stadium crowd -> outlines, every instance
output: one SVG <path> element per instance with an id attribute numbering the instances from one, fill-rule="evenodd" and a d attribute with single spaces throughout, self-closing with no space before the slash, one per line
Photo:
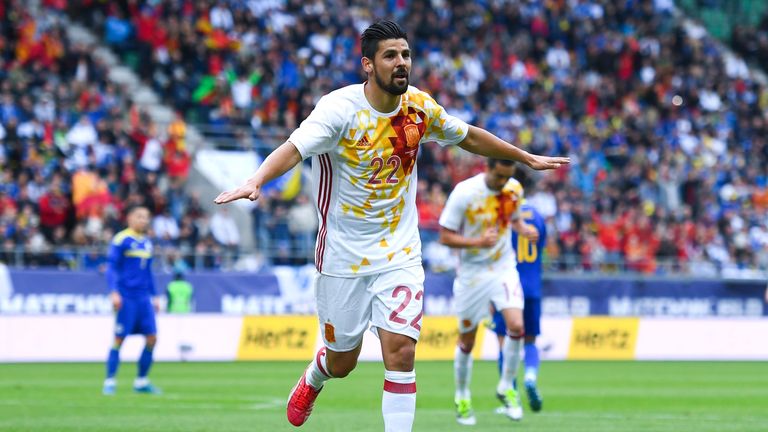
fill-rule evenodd
<path id="1" fill-rule="evenodd" d="M 0 38 L 0 170 L 0 260 L 13 264 L 70 267 L 102 268 L 107 244 L 113 235 L 124 226 L 123 210 L 129 206 L 146 205 L 153 213 L 153 236 L 159 248 L 219 252 L 198 197 L 184 189 L 190 168 L 190 158 L 184 140 L 186 124 L 180 116 L 167 127 L 161 127 L 131 104 L 125 89 L 107 80 L 107 66 L 91 54 L 94 47 L 69 40 L 57 10 L 61 2 L 50 2 L 48 13 L 31 15 L 17 2 L 3 5 Z M 91 252 L 77 254 L 89 248 Z"/>
<path id="2" fill-rule="evenodd" d="M 681 271 L 702 275 L 768 266 L 768 146 L 765 141 L 768 88 L 755 81 L 743 60 L 730 55 L 700 27 L 685 27 L 674 17 L 672 0 L 637 0 L 618 2 L 605 0 L 459 1 L 254 1 L 129 0 L 114 2 L 74 2 L 68 10 L 65 1 L 51 1 L 93 30 L 152 87 L 189 122 L 225 129 L 249 128 L 245 141 L 274 144 L 306 116 L 323 93 L 360 80 L 358 32 L 378 17 L 395 17 L 409 30 L 415 58 L 410 82 L 432 94 L 453 114 L 485 128 L 518 145 L 543 154 L 570 154 L 572 166 L 545 176 L 530 175 L 525 195 L 546 216 L 551 233 L 546 258 L 558 269 L 608 270 L 617 268 L 646 273 Z M 5 170 L 11 184 L 42 184 L 53 191 L 58 177 L 66 197 L 78 171 L 92 174 L 95 182 L 116 183 L 111 193 L 124 203 L 139 198 L 129 185 L 156 181 L 158 190 L 151 199 L 165 197 L 169 205 L 155 207 L 183 225 L 184 205 L 194 206 L 162 157 L 154 170 L 142 167 L 145 152 L 167 155 L 180 148 L 170 133 L 158 143 L 160 151 L 135 138 L 136 131 L 148 140 L 162 134 L 135 113 L 119 89 L 104 81 L 103 72 L 82 47 L 64 45 L 52 67 L 41 61 L 22 61 L 6 42 L 2 70 L 3 100 L 0 117 L 6 131 L 23 127 L 6 123 L 6 104 L 33 107 L 48 95 L 54 96 L 56 118 L 48 127 L 66 138 L 71 131 L 91 127 L 111 133 L 78 159 L 74 142 L 49 170 Z M 455 184 L 480 169 L 484 162 L 457 149 L 424 146 L 420 155 L 419 208 L 421 231 L 428 251 L 446 195 Z M 291 214 L 308 214 L 306 197 L 285 203 L 276 196 L 255 210 L 256 244 L 303 245 L 317 226 L 291 227 Z M 47 72 L 57 84 L 46 92 L 46 82 L 17 84 L 9 79 L 19 71 L 31 76 L 35 69 Z M 17 204 L 7 223 L 42 209 Z M 4 25 L 6 36 L 22 37 L 22 19 Z M 106 152 L 131 156 L 99 164 L 96 155 Z M 65 236 L 88 230 L 88 217 L 78 221 Z M 197 229 L 209 248 L 225 247 Z M 4 139 L 6 165 L 14 148 Z M 0 200 L 25 202 L 6 191 Z M 137 180 L 124 182 L 125 172 L 134 170 Z M 46 30 L 66 40 L 55 25 Z M 73 102 L 61 102 L 60 87 Z M 187 225 L 200 226 L 194 215 Z M 46 143 L 44 138 L 18 141 Z M 185 204 L 170 204 L 177 195 Z M 427 255 L 438 262 L 439 251 Z M 91 111 L 106 113 L 94 119 Z"/>

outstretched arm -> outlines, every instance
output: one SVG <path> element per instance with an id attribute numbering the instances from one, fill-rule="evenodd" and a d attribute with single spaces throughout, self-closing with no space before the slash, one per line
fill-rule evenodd
<path id="1" fill-rule="evenodd" d="M 217 204 L 224 204 L 239 199 L 247 198 L 253 201 L 257 200 L 260 196 L 261 188 L 264 184 L 280 176 L 301 162 L 302 158 L 295 145 L 289 141 L 286 141 L 268 156 L 259 167 L 254 175 L 250 178 L 241 186 L 233 190 L 223 192 L 213 201 Z"/>
<path id="2" fill-rule="evenodd" d="M 458 144 L 460 147 L 472 153 L 492 158 L 511 160 L 522 163 L 536 170 L 540 170 L 555 169 L 570 163 L 570 158 L 564 157 L 551 157 L 532 154 L 502 140 L 486 130 L 473 126 L 469 126 L 469 130 L 464 140 Z"/>

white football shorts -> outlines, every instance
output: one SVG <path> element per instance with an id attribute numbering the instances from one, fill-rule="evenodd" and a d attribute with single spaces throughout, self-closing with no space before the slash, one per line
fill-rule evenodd
<path id="1" fill-rule="evenodd" d="M 332 351 L 345 352 L 353 350 L 362 343 L 363 335 L 370 325 L 394 333 L 406 335 L 417 341 L 420 333 L 423 310 L 424 280 L 424 269 L 420 265 L 401 269 L 397 269 L 378 274 L 353 278 L 342 278 L 323 275 L 319 275 L 316 282 L 315 291 L 320 328 L 326 347 Z"/>
<path id="2" fill-rule="evenodd" d="M 459 332 L 466 333 L 477 327 L 478 323 L 490 315 L 489 304 L 493 304 L 496 310 L 501 310 L 509 308 L 524 309 L 524 296 L 518 273 L 515 266 L 502 266 L 498 265 L 494 267 L 482 266 L 463 266 L 453 285 L 455 309 L 459 323 Z"/>

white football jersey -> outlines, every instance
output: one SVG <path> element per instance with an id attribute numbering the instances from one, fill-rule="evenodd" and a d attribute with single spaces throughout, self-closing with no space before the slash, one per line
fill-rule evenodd
<path id="1" fill-rule="evenodd" d="M 464 266 L 492 265 L 500 261 L 509 262 L 511 266 L 516 266 L 515 253 L 511 244 L 511 222 L 520 217 L 520 208 L 522 204 L 523 192 L 521 184 L 512 177 L 500 192 L 489 189 L 485 181 L 485 173 L 482 173 L 458 183 L 449 196 L 439 220 L 441 226 L 457 232 L 465 237 L 478 238 L 489 228 L 496 227 L 499 235 L 497 243 L 489 248 L 462 248 L 460 254 L 460 264 L 459 273 Z"/>
<path id="2" fill-rule="evenodd" d="M 390 113 L 377 112 L 366 100 L 363 83 L 338 89 L 321 98 L 313 111 L 289 137 L 304 159 L 312 157 L 313 191 L 318 210 L 319 223 L 315 259 L 317 270 L 324 275 L 340 277 L 360 276 L 379 273 L 392 269 L 421 264 L 421 244 L 418 231 L 418 217 L 415 201 L 417 180 L 415 167 L 419 146 L 422 142 L 434 141 L 443 146 L 459 144 L 466 136 L 469 128 L 466 123 L 450 115 L 426 93 L 411 86 L 401 97 L 401 104 Z"/>

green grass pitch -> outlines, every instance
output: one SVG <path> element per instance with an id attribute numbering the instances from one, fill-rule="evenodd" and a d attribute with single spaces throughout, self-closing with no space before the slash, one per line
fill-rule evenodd
<path id="1" fill-rule="evenodd" d="M 476 427 L 462 427 L 455 423 L 453 409 L 453 371 L 451 362 L 417 362 L 418 403 L 414 431 L 588 431 L 592 432 L 643 431 L 747 432 L 768 431 L 768 362 L 544 362 L 540 376 L 540 389 L 546 401 L 542 413 L 526 412 L 522 422 L 514 423 L 494 413 L 495 363 L 477 360 L 472 383 L 473 396 L 478 422 Z M 130 389 L 136 364 L 124 363 L 121 368 L 117 395 L 108 398 L 100 394 L 103 370 L 102 364 L 0 364 L 0 431 L 100 431 L 250 431 L 274 432 L 296 430 L 285 419 L 285 398 L 304 367 L 304 362 L 158 363 L 152 372 L 153 381 L 166 392 L 161 396 L 135 395 Z M 312 417 L 299 431 L 383 431 L 380 406 L 384 367 L 379 363 L 362 363 L 347 379 L 331 381 L 320 396 Z"/>

